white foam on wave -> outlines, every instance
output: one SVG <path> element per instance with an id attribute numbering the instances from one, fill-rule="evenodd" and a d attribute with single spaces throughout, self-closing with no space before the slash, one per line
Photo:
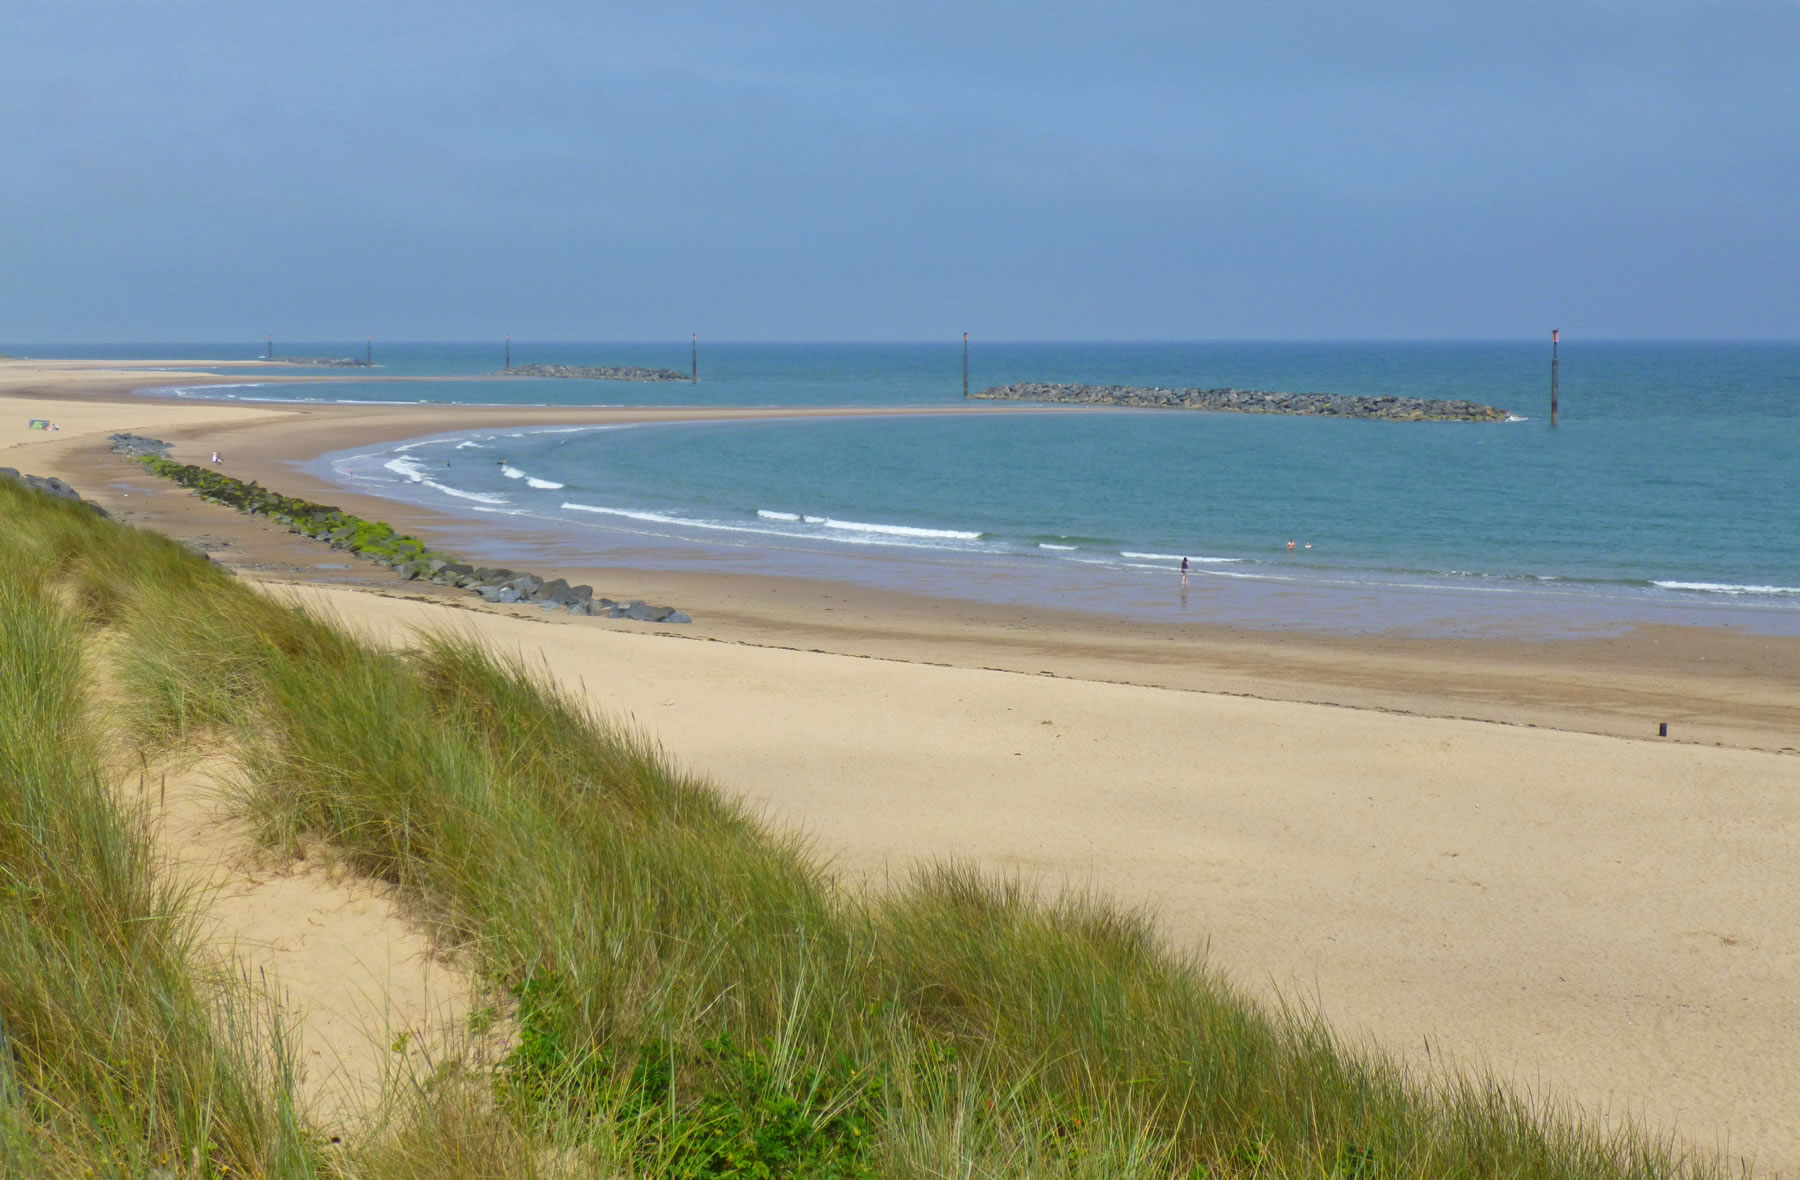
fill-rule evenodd
<path id="1" fill-rule="evenodd" d="M 836 522 L 840 527 L 835 535 L 822 535 L 817 531 L 784 529 L 778 526 L 791 522 L 761 516 L 769 524 L 762 526 L 684 517 L 658 512 L 602 506 L 566 501 L 560 506 L 566 510 L 605 515 L 647 523 L 809 541 L 829 540 L 835 543 L 877 545 L 938 550 L 948 547 L 945 542 L 978 539 L 980 534 L 942 530 L 911 529 L 907 526 L 859 526 L 859 522 Z M 807 516 L 800 519 L 825 526 L 833 523 L 829 518 Z M 897 531 L 865 531 L 878 528 Z"/>
<path id="2" fill-rule="evenodd" d="M 1079 547 L 1071 545 L 1064 545 L 1042 542 L 1037 546 L 1041 549 L 1059 551 L 1076 551 Z"/>
<path id="3" fill-rule="evenodd" d="M 1800 587 L 1769 585 L 1750 585 L 1679 581 L 1654 580 L 1651 584 L 1662 589 L 1722 594 L 1732 596 L 1754 595 L 1759 596 L 1777 596 L 1800 595 Z"/>
<path id="4" fill-rule="evenodd" d="M 825 517 L 819 523 L 828 528 L 846 531 L 871 533 L 887 536 L 909 537 L 954 540 L 979 540 L 983 534 L 978 531 L 935 529 L 911 526 L 882 524 L 839 520 Z"/>
<path id="5" fill-rule="evenodd" d="M 138 391 L 145 394 L 166 395 L 181 398 L 206 398 L 224 390 L 263 388 L 269 387 L 272 383 L 268 382 L 240 382 L 238 383 L 220 383 L 197 386 L 184 386 L 152 387 Z M 234 394 L 225 394 L 225 400 L 241 400 Z"/>
<path id="6" fill-rule="evenodd" d="M 456 488 L 430 479 L 419 481 L 425 486 L 455 497 L 486 504 L 503 505 L 510 502 L 507 497 L 495 494 L 474 492 Z"/>
<path id="7" fill-rule="evenodd" d="M 614 516 L 650 523 L 741 532 L 758 532 L 759 530 L 717 522 L 675 516 L 664 513 L 590 505 L 565 500 L 561 505 L 562 509 Z"/>
<path id="8" fill-rule="evenodd" d="M 1508 413 L 1507 417 L 1503 421 L 1507 423 L 1512 423 L 1525 422 L 1531 420 L 1525 416 Z"/>
<path id="9" fill-rule="evenodd" d="M 467 441 L 459 442 L 454 449 L 487 449 L 484 444 L 469 440 Z"/>
<path id="10" fill-rule="evenodd" d="M 404 457 L 388 460 L 383 467 L 414 483 L 428 487 L 454 497 L 486 504 L 503 505 L 510 502 L 506 497 L 494 494 L 467 491 L 428 478 L 417 461 Z"/>
<path id="11" fill-rule="evenodd" d="M 564 484 L 531 476 L 519 469 L 509 465 L 503 465 L 502 472 L 509 479 L 524 479 L 529 486 L 536 489 L 557 490 L 565 488 Z"/>
<path id="12" fill-rule="evenodd" d="M 1137 560 L 1180 562 L 1184 555 L 1178 555 L 1125 551 L 1121 551 L 1119 557 Z M 1187 555 L 1187 560 L 1192 564 L 1239 564 L 1245 559 L 1228 557 Z"/>
<path id="13" fill-rule="evenodd" d="M 802 519 L 799 514 L 762 509 L 758 509 L 756 515 L 761 518 L 765 519 L 792 522 L 798 522 Z"/>

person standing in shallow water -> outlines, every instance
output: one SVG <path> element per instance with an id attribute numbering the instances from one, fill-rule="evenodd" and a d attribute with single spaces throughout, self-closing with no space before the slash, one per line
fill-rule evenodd
<path id="1" fill-rule="evenodd" d="M 1188 578 L 1189 572 L 1189 559 L 1183 555 L 1180 565 L 1180 572 L 1183 583 L 1185 584 Z"/>

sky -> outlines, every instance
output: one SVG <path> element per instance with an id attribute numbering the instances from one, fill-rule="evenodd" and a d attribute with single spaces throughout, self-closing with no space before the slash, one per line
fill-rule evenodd
<path id="1" fill-rule="evenodd" d="M 0 13 L 0 341 L 112 341 L 556 339 L 927 340 L 971 332 L 979 339 L 1521 339 L 1559 327 L 1571 338 L 1779 338 L 1800 337 L 1800 0 L 1509 0 L 1505 3 L 1180 2 L 630 3 L 284 0 L 15 0 Z"/>

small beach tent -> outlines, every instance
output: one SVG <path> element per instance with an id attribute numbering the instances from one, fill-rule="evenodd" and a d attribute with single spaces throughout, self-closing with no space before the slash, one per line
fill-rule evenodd
<path id="1" fill-rule="evenodd" d="M 28 423 L 28 428 L 35 430 L 48 430 L 50 425 L 49 421 L 45 419 L 31 419 Z"/>

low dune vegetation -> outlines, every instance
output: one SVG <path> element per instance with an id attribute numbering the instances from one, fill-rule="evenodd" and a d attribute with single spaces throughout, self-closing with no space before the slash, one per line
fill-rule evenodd
<path id="1" fill-rule="evenodd" d="M 465 634 L 424 634 L 406 651 L 373 645 L 172 543 L 11 485 L 0 485 L 0 1171 L 10 1175 L 302 1176 L 1307 1177 L 1703 1177 L 1719 1170 L 1633 1129 L 1603 1131 L 1483 1078 L 1420 1078 L 1339 1039 L 1306 1012 L 1262 1010 L 1194 958 L 1159 942 L 1149 917 L 1089 895 L 1043 897 L 952 863 L 926 868 L 895 890 L 867 895 L 842 888 L 802 839 L 770 828 L 639 735 L 590 714 L 518 657 L 489 651 Z M 281 1011 L 195 935 L 207 898 L 159 882 L 141 821 L 112 789 L 143 756 L 228 749 L 245 771 L 233 803 L 275 850 L 321 840 L 353 871 L 394 885 L 441 946 L 469 962 L 489 995 L 469 1030 L 501 1050 L 436 1060 L 424 1076 L 395 1077 L 380 1110 L 335 1144 L 298 1103 Z"/>

